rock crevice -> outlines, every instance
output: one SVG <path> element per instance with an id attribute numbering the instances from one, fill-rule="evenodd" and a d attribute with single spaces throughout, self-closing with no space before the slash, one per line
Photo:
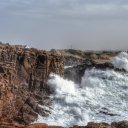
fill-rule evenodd
<path id="1" fill-rule="evenodd" d="M 45 106 L 46 105 L 45 101 L 50 104 L 50 100 L 49 98 L 45 99 L 50 95 L 49 89 L 47 85 L 47 81 L 50 73 L 52 72 L 61 75 L 63 75 L 63 62 L 61 56 L 57 54 L 35 49 L 33 48 L 28 49 L 23 46 L 4 44 L 0 44 L 0 122 L 8 122 L 15 121 L 21 124 L 28 124 L 38 118 L 38 114 L 45 116 L 46 116 L 51 112 L 47 112 L 41 108 L 38 104 L 44 105 Z"/>

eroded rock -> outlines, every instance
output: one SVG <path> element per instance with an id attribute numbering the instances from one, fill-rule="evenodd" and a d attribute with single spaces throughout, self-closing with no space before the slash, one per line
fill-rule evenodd
<path id="1" fill-rule="evenodd" d="M 21 124 L 28 124 L 36 119 L 37 119 L 38 115 L 39 114 L 43 116 L 47 116 L 48 114 L 49 113 L 37 104 L 43 103 L 42 104 L 40 104 L 45 106 L 45 98 L 49 96 L 50 93 L 47 85 L 47 81 L 50 73 L 52 72 L 61 75 L 63 75 L 63 62 L 61 56 L 57 54 L 53 54 L 49 52 L 44 51 L 35 49 L 34 48 L 26 49 L 25 46 L 20 46 L 5 44 L 0 44 L 0 122 L 9 122 L 15 121 Z M 4 127 L 5 126 L 0 126 L 0 127 Z"/>
<path id="2" fill-rule="evenodd" d="M 79 64 L 69 68 L 65 69 L 64 73 L 64 77 L 75 82 L 75 83 L 79 83 L 77 84 L 81 83 L 81 80 L 85 72 L 85 70 L 94 68 L 102 70 L 108 70 L 106 69 L 115 70 L 117 72 L 121 72 L 126 73 L 127 71 L 123 69 L 121 69 L 115 68 L 113 64 L 109 61 L 103 61 L 103 62 L 101 61 L 97 62 L 99 61 L 95 61 L 90 59 L 87 59 L 82 62 L 84 63 Z"/>

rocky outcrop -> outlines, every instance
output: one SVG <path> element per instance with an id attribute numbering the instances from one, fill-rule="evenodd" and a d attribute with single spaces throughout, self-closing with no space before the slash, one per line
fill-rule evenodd
<path id="1" fill-rule="evenodd" d="M 85 59 L 80 57 L 74 56 L 65 56 L 63 57 L 64 63 L 64 65 L 67 66 L 77 65 L 83 62 L 84 60 Z"/>
<path id="2" fill-rule="evenodd" d="M 110 60 L 114 57 L 119 53 L 121 52 L 119 51 L 85 51 L 70 49 L 67 49 L 63 50 L 58 50 L 61 54 L 63 56 L 64 64 L 65 66 L 69 66 L 76 65 L 83 63 L 86 59 L 94 60 L 98 62 L 105 62 Z"/>
<path id="3" fill-rule="evenodd" d="M 90 69 L 94 68 L 103 70 L 110 69 L 114 70 L 118 72 L 127 72 L 123 69 L 119 69 L 114 67 L 114 66 L 109 60 L 103 61 L 98 61 L 94 60 L 96 61 L 89 59 L 87 59 L 83 61 L 83 63 L 76 65 L 72 67 L 70 67 L 66 69 L 65 69 L 64 73 L 64 77 L 75 82 L 75 83 L 79 83 L 77 84 L 81 83 L 81 79 L 84 74 L 84 73 L 86 69 Z"/>
<path id="4" fill-rule="evenodd" d="M 90 122 L 86 125 L 88 126 L 75 126 L 71 128 L 128 128 L 128 121 L 121 121 L 119 122 L 112 122 L 111 124 L 103 123 L 98 123 Z"/>
<path id="5" fill-rule="evenodd" d="M 128 128 L 128 121 L 121 121 L 119 122 L 113 122 L 110 124 L 104 123 L 100 123 L 90 122 L 86 125 L 88 126 L 79 126 L 75 125 L 75 126 L 69 128 Z M 4 122 L 0 123 L 0 128 L 65 128 L 61 126 L 50 126 L 46 124 L 41 123 L 33 124 L 26 126 L 28 125 L 22 125 L 15 123 L 9 123 Z"/>
<path id="6" fill-rule="evenodd" d="M 15 121 L 21 124 L 28 124 L 36 119 L 37 119 L 39 113 L 42 116 L 46 116 L 50 114 L 50 111 L 47 110 L 40 106 L 50 106 L 51 103 L 49 98 L 48 97 L 50 93 L 50 91 L 47 85 L 47 80 L 51 72 L 61 75 L 63 75 L 63 62 L 61 56 L 56 54 L 52 54 L 49 52 L 44 51 L 31 48 L 29 49 L 24 46 L 4 44 L 0 44 L 0 122 L 11 122 Z M 0 127 L 5 127 L 3 126 L 0 125 Z"/>

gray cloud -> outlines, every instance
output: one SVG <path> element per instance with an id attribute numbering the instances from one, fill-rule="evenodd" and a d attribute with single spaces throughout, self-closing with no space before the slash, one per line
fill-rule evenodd
<path id="1" fill-rule="evenodd" d="M 17 0 L 2 0 L 0 3 L 0 8 L 2 8 L 2 9 L 10 14 L 14 15 L 18 15 L 34 17 L 37 16 L 41 17 L 45 16 L 51 16 L 52 18 L 58 16 L 63 16 L 71 17 L 69 16 L 79 18 L 77 17 L 96 16 L 118 16 L 123 15 L 128 13 L 128 2 L 123 0 L 101 0 L 53 0 L 37 0 L 39 1 L 33 0 L 21 0 L 23 1 Z"/>
<path id="2" fill-rule="evenodd" d="M 128 31 L 128 26 L 127 22 L 128 18 L 128 0 L 21 0 L 0 0 L 0 31 L 1 29 L 0 35 L 0 39 L 4 41 L 13 42 L 17 42 L 21 43 L 23 42 L 29 45 L 41 48 L 67 48 L 72 44 L 74 48 L 81 49 L 122 49 L 126 48 L 128 39 L 126 34 Z"/>

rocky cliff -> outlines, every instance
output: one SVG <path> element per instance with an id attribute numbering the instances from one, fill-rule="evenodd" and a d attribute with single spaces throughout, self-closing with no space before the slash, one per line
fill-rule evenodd
<path id="1" fill-rule="evenodd" d="M 105 68 L 113 69 L 117 71 L 125 72 L 125 70 L 116 69 L 109 61 L 110 59 L 118 54 L 118 52 L 103 52 L 99 53 L 95 52 L 84 52 L 72 50 L 63 50 L 47 52 L 46 51 L 38 50 L 34 48 L 26 48 L 25 46 L 15 45 L 4 44 L 0 44 L 0 128 L 64 128 L 60 126 L 49 126 L 46 124 L 29 124 L 37 119 L 38 115 L 45 116 L 49 116 L 50 112 L 46 107 L 50 107 L 52 102 L 50 101 L 49 96 L 52 93 L 47 85 L 47 81 L 49 77 L 49 74 L 53 72 L 62 76 L 63 74 L 67 78 L 72 80 L 80 84 L 80 82 L 85 70 L 89 68 L 94 68 L 107 69 Z M 104 123 L 97 123 L 91 122 L 86 125 L 88 126 L 74 126 L 71 128 L 128 128 L 128 121 L 122 121 L 120 122 L 114 122 L 110 124 Z M 67 66 L 75 65 L 72 67 L 68 68 L 64 70 L 64 64 Z"/>
<path id="2" fill-rule="evenodd" d="M 85 71 L 85 70 L 94 68 L 104 70 L 110 69 L 114 70 L 118 72 L 122 72 L 126 73 L 127 71 L 124 69 L 115 68 L 113 64 L 108 60 L 102 61 L 96 61 L 95 59 L 95 61 L 91 59 L 86 59 L 81 63 L 79 64 L 65 69 L 64 72 L 64 76 L 65 78 L 71 80 L 76 82 L 74 83 L 76 83 L 80 84 L 81 82 L 82 76 L 84 75 Z"/>
<path id="3" fill-rule="evenodd" d="M 92 60 L 103 63 L 110 60 L 114 57 L 119 53 L 121 52 L 119 51 L 85 51 L 70 49 L 67 49 L 63 50 L 58 50 L 61 54 L 63 56 L 64 64 L 65 66 L 76 65 L 80 64 L 84 62 L 86 61 L 84 60 Z"/>
<path id="4" fill-rule="evenodd" d="M 29 49 L 24 46 L 17 45 L 1 44 L 0 45 L 0 122 L 7 122 L 11 122 L 15 121 L 21 124 L 29 124 L 29 123 L 34 121 L 38 116 L 38 114 L 42 116 L 46 116 L 50 113 L 49 111 L 44 109 L 42 106 L 50 106 L 50 100 L 48 97 L 50 93 L 49 91 L 50 91 L 47 85 L 47 80 L 51 72 L 61 75 L 63 75 L 63 62 L 61 56 L 55 53 L 54 54 L 52 53 L 32 48 Z M 0 128 L 2 127 L 0 123 Z"/>

